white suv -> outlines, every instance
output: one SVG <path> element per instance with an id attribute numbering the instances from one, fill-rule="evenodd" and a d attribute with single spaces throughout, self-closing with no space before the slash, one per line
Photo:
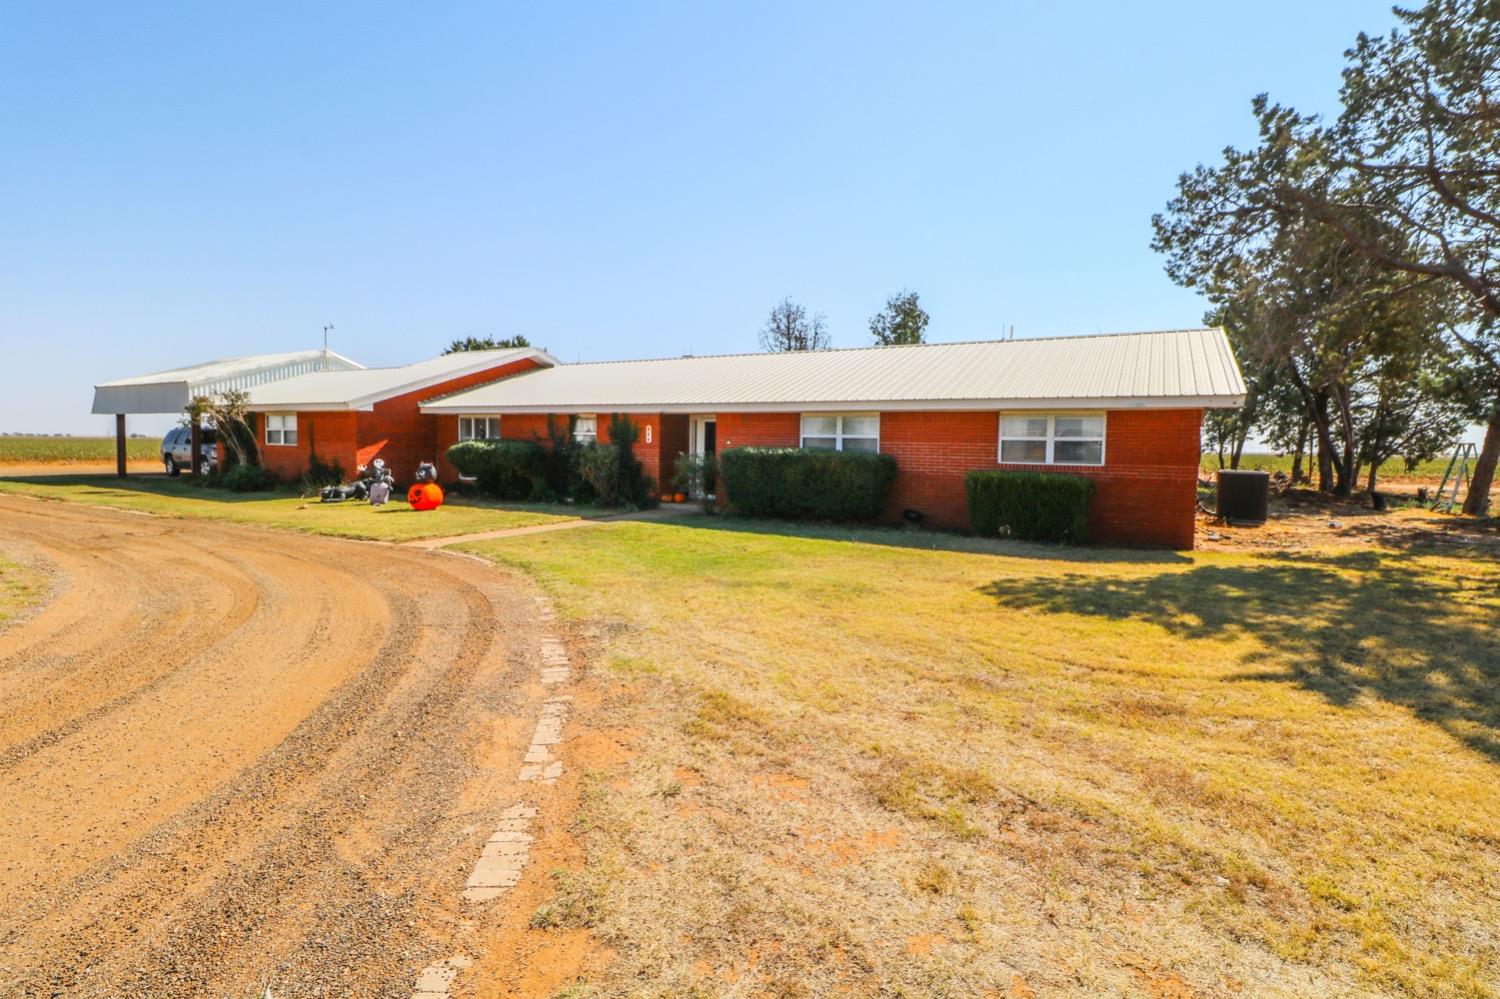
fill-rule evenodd
<path id="1" fill-rule="evenodd" d="M 178 476 L 182 471 L 193 467 L 190 461 L 191 441 L 191 430 L 185 427 L 178 427 L 168 432 L 163 440 L 161 451 L 165 471 L 170 476 Z M 205 428 L 200 431 L 200 450 L 197 473 L 205 476 L 218 467 L 218 450 L 213 431 Z"/>

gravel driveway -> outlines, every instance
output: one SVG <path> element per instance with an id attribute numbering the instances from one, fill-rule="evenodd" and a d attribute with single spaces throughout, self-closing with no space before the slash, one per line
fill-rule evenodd
<path id="1" fill-rule="evenodd" d="M 0 496 L 0 546 L 52 568 L 57 586 L 52 602 L 0 636 L 0 996 L 261 996 L 410 996 L 417 969 L 463 944 L 467 917 L 457 894 L 503 807 L 540 701 L 531 592 L 526 581 L 471 560 L 407 549 Z"/>

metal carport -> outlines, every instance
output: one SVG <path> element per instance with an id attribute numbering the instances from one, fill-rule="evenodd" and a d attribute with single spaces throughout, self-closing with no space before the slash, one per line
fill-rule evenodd
<path id="1" fill-rule="evenodd" d="M 96 385 L 92 409 L 93 414 L 115 414 L 117 475 L 126 476 L 126 415 L 131 414 L 170 414 L 183 412 L 194 397 L 215 395 L 230 390 L 242 390 L 316 371 L 362 370 L 365 366 L 334 352 L 317 349 L 216 360 L 188 367 L 110 381 Z M 195 472 L 200 443 L 199 428 L 194 425 L 192 443 Z"/>

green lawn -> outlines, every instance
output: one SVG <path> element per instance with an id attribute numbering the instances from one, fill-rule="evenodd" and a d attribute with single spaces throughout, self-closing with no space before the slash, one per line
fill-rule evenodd
<path id="1" fill-rule="evenodd" d="M 23 464 L 75 463 L 113 461 L 116 455 L 115 439 L 109 436 L 93 437 L 0 436 L 0 464 L 7 463 Z M 155 437 L 127 437 L 127 458 L 132 461 L 145 461 L 158 459 L 161 452 L 160 439 Z"/>
<path id="2" fill-rule="evenodd" d="M 1434 459 L 1418 462 L 1412 470 L 1407 470 L 1404 458 L 1392 458 L 1382 464 L 1377 478 L 1409 476 L 1424 478 L 1441 478 L 1450 460 L 1450 456 L 1441 456 Z M 1291 473 L 1292 456 L 1260 453 L 1247 453 L 1242 455 L 1240 468 L 1248 470 Z M 1205 452 L 1202 456 L 1201 469 L 1206 472 L 1216 471 L 1219 467 L 1218 454 Z M 1304 468 L 1308 467 L 1304 458 Z"/>
<path id="3" fill-rule="evenodd" d="M 595 511 L 580 509 L 577 513 L 557 506 L 495 505 L 457 498 L 434 511 L 416 512 L 399 500 L 379 509 L 360 502 L 325 504 L 284 492 L 238 494 L 219 489 L 209 489 L 185 479 L 169 479 L 164 476 L 138 477 L 121 480 L 110 476 L 56 475 L 24 478 L 0 478 L 0 492 L 88 503 L 178 517 L 210 518 L 359 539 L 402 541 L 494 530 L 565 520 Z"/>
<path id="4" fill-rule="evenodd" d="M 759 995 L 974 995 L 1496 996 L 1500 986 L 1500 649 L 1500 568 L 1492 559 L 1364 547 L 1282 554 L 1074 551 L 969 541 L 941 551 L 942 537 L 894 532 L 781 531 L 724 520 L 702 527 L 628 522 L 465 546 L 538 577 L 597 664 L 604 702 L 587 720 L 631 747 L 629 762 L 589 774 L 576 824 L 587 862 L 557 873 L 558 896 L 533 919 L 538 928 L 584 926 L 615 955 L 586 995 L 727 996 L 737 982 Z"/>

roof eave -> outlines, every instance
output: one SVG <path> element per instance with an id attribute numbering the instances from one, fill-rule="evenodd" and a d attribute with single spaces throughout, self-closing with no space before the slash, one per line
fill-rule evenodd
<path id="1" fill-rule="evenodd" d="M 313 403 L 252 403 L 248 408 L 255 412 L 328 411 L 372 411 L 375 404 L 452 380 L 483 372 L 490 364 L 477 363 L 455 371 L 433 376 L 359 396 L 346 401 Z M 557 365 L 556 358 L 544 351 L 533 348 L 516 348 L 513 356 L 501 362 L 501 366 L 529 359 L 540 360 L 549 367 Z"/>
<path id="2" fill-rule="evenodd" d="M 604 412 L 637 413 L 695 414 L 775 412 L 908 411 L 970 411 L 1084 409 L 1211 409 L 1236 408 L 1243 405 L 1246 396 L 1240 395 L 1165 396 L 919 400 L 844 400 L 717 403 L 709 402 L 663 404 L 635 403 L 558 404 L 549 406 L 533 404 L 503 405 L 453 401 L 420 404 L 420 412 L 433 415 L 567 414 Z"/>
<path id="3" fill-rule="evenodd" d="M 353 403 L 339 402 L 270 402 L 266 403 L 252 403 L 246 408 L 252 412 L 346 412 L 373 411 L 373 405 L 358 405 Z"/>

